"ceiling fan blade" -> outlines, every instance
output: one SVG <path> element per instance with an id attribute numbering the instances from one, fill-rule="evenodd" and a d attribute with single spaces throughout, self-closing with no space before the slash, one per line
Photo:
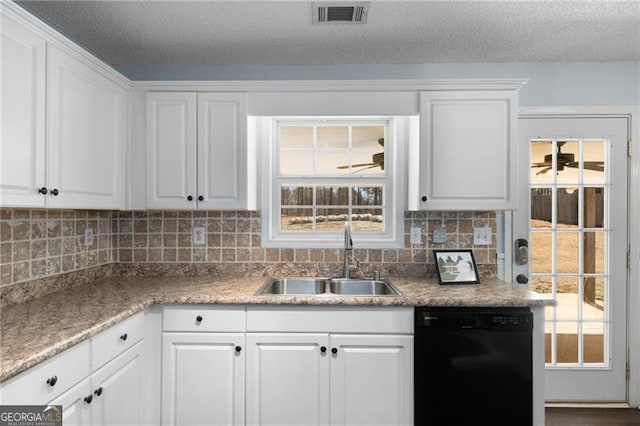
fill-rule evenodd
<path id="1" fill-rule="evenodd" d="M 536 175 L 539 175 L 547 173 L 548 171 L 552 169 L 552 167 L 547 167 L 537 172 Z"/>
<path id="2" fill-rule="evenodd" d="M 592 170 L 597 171 L 603 172 L 604 170 L 604 162 L 596 161 L 586 161 L 588 162 L 584 162 L 584 169 Z"/>
<path id="3" fill-rule="evenodd" d="M 371 163 L 372 164 L 367 167 L 362 168 L 359 170 L 353 171 L 353 173 L 355 173 L 362 172 L 362 171 L 378 167 L 380 167 L 380 165 L 379 164 Z"/>
<path id="4" fill-rule="evenodd" d="M 549 163 L 544 162 L 540 162 L 538 163 L 532 163 L 531 165 L 532 169 L 534 167 L 551 167 L 551 164 Z"/>
<path id="5" fill-rule="evenodd" d="M 375 167 L 379 165 L 376 163 L 358 163 L 360 164 L 355 164 L 351 165 L 352 168 L 359 167 L 370 166 Z M 340 169 L 345 169 L 349 168 L 349 165 L 344 165 L 342 166 L 338 166 L 335 168 Z"/>

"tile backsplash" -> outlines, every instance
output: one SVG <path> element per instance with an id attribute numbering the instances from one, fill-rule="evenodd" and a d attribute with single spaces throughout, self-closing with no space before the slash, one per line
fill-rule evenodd
<path id="1" fill-rule="evenodd" d="M 313 271 L 314 265 L 322 265 L 331 270 L 340 271 L 343 253 L 341 249 L 323 249 L 261 248 L 261 218 L 259 212 L 235 211 L 113 211 L 1 209 L 0 214 L 0 278 L 3 286 L 114 263 L 122 265 L 141 265 L 146 270 L 179 264 L 197 268 L 215 264 L 221 267 L 248 264 L 256 271 L 261 265 L 272 270 L 279 265 Z M 433 248 L 473 248 L 480 274 L 493 274 L 496 270 L 495 236 L 496 222 L 495 212 L 405 212 L 405 249 L 358 249 L 356 237 L 353 255 L 360 264 L 361 273 L 368 273 L 375 270 L 405 275 L 423 274 L 434 269 Z M 473 247 L 473 227 L 488 226 L 492 229 L 492 246 Z M 205 245 L 192 247 L 192 230 L 195 225 L 206 229 Z M 420 227 L 423 235 L 423 244 L 410 246 L 410 227 Z M 446 243 L 436 244 L 431 241 L 432 230 L 443 227 L 446 231 Z M 92 228 L 94 235 L 93 245 L 85 246 L 85 228 Z"/>
<path id="2" fill-rule="evenodd" d="M 114 262 L 113 251 L 114 240 L 113 231 L 113 217 L 118 214 L 108 211 L 17 209 L 0 209 L 0 282 L 5 285 L 28 281 L 74 271 L 79 271 L 96 266 L 110 264 Z M 85 231 L 89 227 L 93 232 L 93 240 L 91 245 L 85 246 Z"/>

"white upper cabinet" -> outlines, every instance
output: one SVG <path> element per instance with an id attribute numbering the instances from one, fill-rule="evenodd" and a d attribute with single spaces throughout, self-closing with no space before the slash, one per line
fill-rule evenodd
<path id="1" fill-rule="evenodd" d="M 47 185 L 54 196 L 49 198 L 48 206 L 58 208 L 77 208 L 106 209 L 122 207 L 124 199 L 124 150 L 127 134 L 127 91 L 63 50 L 50 45 L 48 52 L 48 71 L 47 138 L 48 150 Z"/>
<path id="2" fill-rule="evenodd" d="M 197 165 L 198 187 L 198 209 L 242 209 L 247 208 L 247 165 L 248 161 L 247 142 L 247 95 L 243 93 L 198 93 L 198 158 Z"/>
<path id="3" fill-rule="evenodd" d="M 0 204 L 4 207 L 39 207 L 105 209 L 122 208 L 124 198 L 124 150 L 127 134 L 127 90 L 98 71 L 99 65 L 79 53 L 58 46 L 63 44 L 45 39 L 9 9 L 2 9 L 2 126 L 0 188 Z"/>
<path id="4" fill-rule="evenodd" d="M 150 92 L 147 96 L 147 171 L 146 208 L 151 209 L 193 209 L 196 205 L 196 174 L 195 170 L 196 158 L 196 93 Z"/>
<path id="5" fill-rule="evenodd" d="M 420 122 L 419 189 L 417 205 L 419 210 L 507 210 L 516 208 L 515 177 L 516 155 L 516 132 L 518 103 L 517 90 L 475 91 L 444 91 L 422 92 L 420 96 Z"/>
<path id="6" fill-rule="evenodd" d="M 241 93 L 148 92 L 147 97 L 147 166 L 146 209 L 247 209 L 247 95 Z"/>
<path id="7" fill-rule="evenodd" d="M 1 93 L 2 110 L 1 121 L 2 135 L 0 158 L 0 204 L 4 207 L 18 206 L 23 207 L 44 207 L 45 197 L 38 192 L 45 184 L 45 70 L 46 44 L 44 39 L 4 14 L 1 18 Z"/>

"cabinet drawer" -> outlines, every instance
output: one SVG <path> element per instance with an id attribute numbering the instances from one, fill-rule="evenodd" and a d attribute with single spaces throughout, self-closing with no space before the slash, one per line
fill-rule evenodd
<path id="1" fill-rule="evenodd" d="M 87 340 L 34 367 L 2 384 L 0 390 L 0 405 L 17 405 L 44 404 L 53 399 L 89 375 L 90 370 L 89 361 L 89 344 Z"/>
<path id="2" fill-rule="evenodd" d="M 115 325 L 95 336 L 91 340 L 91 366 L 94 371 L 136 343 L 143 339 L 145 330 L 144 323 L 144 312 L 141 312 Z"/>
<path id="3" fill-rule="evenodd" d="M 245 309 L 244 305 L 239 306 L 223 305 L 203 305 L 201 306 L 169 306 L 164 308 L 163 315 L 163 331 L 209 332 L 245 332 Z"/>

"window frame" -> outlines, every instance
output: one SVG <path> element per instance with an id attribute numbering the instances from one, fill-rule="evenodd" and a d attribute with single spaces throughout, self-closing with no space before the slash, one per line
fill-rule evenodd
<path id="1" fill-rule="evenodd" d="M 269 248 L 342 248 L 344 241 L 343 232 L 295 231 L 280 231 L 279 225 L 281 208 L 280 185 L 287 182 L 298 184 L 343 184 L 350 187 L 356 186 L 360 180 L 364 184 L 381 184 L 383 188 L 383 200 L 384 228 L 382 232 L 353 232 L 354 248 L 402 248 L 404 244 L 403 210 L 405 202 L 406 180 L 402 178 L 404 149 L 402 141 L 407 131 L 405 121 L 402 117 L 382 116 L 335 117 L 329 116 L 314 116 L 312 117 L 266 117 L 261 120 L 260 131 L 262 152 L 262 247 Z M 365 125 L 378 124 L 385 125 L 385 174 L 365 174 L 358 176 L 354 174 L 301 176 L 284 177 L 279 175 L 279 127 L 283 124 L 308 125 Z M 358 207 L 351 204 L 351 208 Z"/>

